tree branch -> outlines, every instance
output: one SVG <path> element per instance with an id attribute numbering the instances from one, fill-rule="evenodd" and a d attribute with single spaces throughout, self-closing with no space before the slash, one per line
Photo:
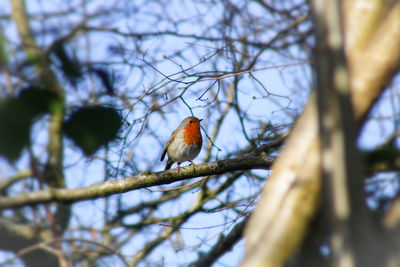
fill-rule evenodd
<path id="1" fill-rule="evenodd" d="M 41 175 L 42 180 L 53 187 L 64 188 L 65 184 L 63 169 L 63 137 L 62 130 L 64 115 L 64 91 L 51 67 L 51 63 L 45 51 L 39 47 L 37 43 L 29 22 L 29 18 L 24 0 L 14 0 L 10 1 L 12 8 L 12 16 L 16 24 L 19 36 L 22 42 L 22 46 L 29 60 L 33 65 L 39 78 L 39 82 L 43 84 L 47 89 L 52 91 L 58 96 L 60 100 L 58 104 L 53 106 L 50 113 L 50 121 L 48 131 L 48 156 L 44 172 Z M 55 222 L 59 234 L 66 228 L 71 214 L 69 206 L 61 205 L 54 214 Z"/>
<path id="2" fill-rule="evenodd" d="M 261 169 L 269 169 L 275 158 L 268 156 L 261 156 L 255 157 L 254 156 L 239 158 L 222 160 L 199 165 L 182 167 L 180 170 L 176 169 L 158 172 L 144 172 L 134 176 L 117 180 L 113 180 L 91 185 L 87 187 L 74 189 L 52 188 L 28 194 L 21 194 L 14 197 L 0 197 L 0 210 L 14 208 L 33 204 L 46 203 L 54 201 L 68 203 L 85 200 L 94 199 L 147 187 L 173 183 L 174 182 L 202 176 L 223 174 L 224 173 L 242 170 Z"/>
<path id="3" fill-rule="evenodd" d="M 210 266 L 224 254 L 228 251 L 231 250 L 234 245 L 242 238 L 244 229 L 249 217 L 246 217 L 243 221 L 235 225 L 235 227 L 225 236 L 221 236 L 219 241 L 211 248 L 207 254 L 203 255 L 195 262 L 188 265 L 191 267 L 205 267 Z"/>
<path id="4" fill-rule="evenodd" d="M 0 249 L 5 250 L 12 251 L 18 253 L 22 249 L 37 244 L 38 241 L 40 241 L 35 230 L 31 226 L 25 225 L 20 225 L 16 223 L 6 219 L 0 218 L 0 234 L 2 242 L 0 242 Z M 42 247 L 38 247 L 38 248 L 25 254 L 21 256 L 27 267 L 50 266 L 59 266 L 57 256 Z"/>

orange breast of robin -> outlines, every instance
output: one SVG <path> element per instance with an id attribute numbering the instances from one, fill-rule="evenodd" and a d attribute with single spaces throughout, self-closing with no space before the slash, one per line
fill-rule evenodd
<path id="1" fill-rule="evenodd" d="M 187 145 L 192 145 L 197 144 L 195 145 L 201 146 L 202 144 L 202 138 L 200 130 L 200 126 L 199 123 L 191 123 L 193 124 L 189 124 L 183 129 L 185 129 L 184 136 L 184 140 Z"/>

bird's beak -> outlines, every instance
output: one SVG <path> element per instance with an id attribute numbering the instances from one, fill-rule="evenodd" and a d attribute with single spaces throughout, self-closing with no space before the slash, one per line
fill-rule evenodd
<path id="1" fill-rule="evenodd" d="M 204 119 L 199 119 L 199 123 L 200 122 Z"/>

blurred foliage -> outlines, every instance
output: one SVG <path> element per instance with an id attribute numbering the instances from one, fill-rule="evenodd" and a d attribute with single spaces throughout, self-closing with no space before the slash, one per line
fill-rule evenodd
<path id="1" fill-rule="evenodd" d="M 85 155 L 91 155 L 96 152 L 97 149 L 115 139 L 122 124 L 121 116 L 116 110 L 111 108 L 98 106 L 94 106 L 92 107 L 84 107 L 80 108 L 73 113 L 64 124 L 64 133 L 73 140 L 76 145 L 81 148 Z"/>
<path id="2" fill-rule="evenodd" d="M 8 56 L 6 50 L 5 44 L 5 40 L 3 32 L 0 29 L 0 67 L 3 67 L 7 65 L 8 63 Z"/>
<path id="3" fill-rule="evenodd" d="M 114 90 L 113 81 L 110 76 L 110 75 L 105 69 L 97 68 L 92 68 L 88 71 L 96 75 L 100 80 L 106 91 L 108 95 L 114 95 Z"/>
<path id="4" fill-rule="evenodd" d="M 0 154 L 12 161 L 18 159 L 24 147 L 29 144 L 30 132 L 31 127 L 35 120 L 38 116 L 54 112 L 58 109 L 61 104 L 56 94 L 51 91 L 39 86 L 31 86 L 21 90 L 17 97 L 0 100 Z M 65 134 L 73 140 L 77 146 L 81 148 L 86 155 L 90 155 L 94 153 L 102 146 L 115 139 L 122 123 L 120 114 L 115 110 L 111 108 L 98 106 L 99 107 L 82 107 L 75 111 L 67 120 L 64 126 Z"/>
<path id="5" fill-rule="evenodd" d="M 29 139 L 31 126 L 37 116 L 52 112 L 60 103 L 60 101 L 54 93 L 44 88 L 37 86 L 30 86 L 21 90 L 17 97 L 0 100 L 0 154 L 12 161 L 17 159 L 20 155 L 23 148 L 29 144 Z"/>
<path id="6" fill-rule="evenodd" d="M 380 171 L 395 170 L 400 170 L 400 151 L 395 144 L 385 144 L 372 151 L 364 151 L 364 160 L 366 164 L 369 174 L 375 173 Z"/>
<path id="7" fill-rule="evenodd" d="M 61 70 L 69 81 L 74 85 L 82 78 L 82 72 L 79 61 L 77 59 L 70 56 L 67 51 L 64 43 L 60 42 L 59 42 L 55 44 L 53 49 L 53 53 L 58 60 L 60 64 L 60 68 Z"/>

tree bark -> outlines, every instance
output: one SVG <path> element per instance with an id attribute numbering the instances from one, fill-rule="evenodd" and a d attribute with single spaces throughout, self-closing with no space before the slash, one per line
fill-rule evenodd
<path id="1" fill-rule="evenodd" d="M 13 208 L 35 204 L 53 202 L 59 202 L 68 203 L 98 198 L 153 186 L 171 183 L 184 180 L 195 177 L 214 175 L 230 172 L 254 169 L 269 169 L 276 157 L 264 156 L 249 156 L 235 159 L 229 159 L 203 164 L 197 164 L 194 166 L 181 167 L 181 170 L 175 169 L 151 173 L 152 172 L 144 172 L 132 177 L 121 179 L 108 181 L 81 188 L 69 189 L 58 189 L 52 188 L 27 194 L 21 194 L 14 197 L 0 197 L 0 210 Z"/>
<path id="2" fill-rule="evenodd" d="M 245 230 L 246 244 L 245 256 L 241 266 L 282 266 L 298 247 L 304 236 L 308 226 L 316 211 L 318 204 L 321 182 L 320 178 L 321 160 L 319 153 L 321 144 L 318 139 L 317 113 L 315 97 L 312 93 L 308 103 L 292 130 L 284 148 L 272 167 L 273 172 L 264 187 L 262 196 Z M 346 56 L 350 72 L 350 84 L 354 116 L 358 124 L 357 130 L 359 130 L 368 112 L 398 68 L 400 60 L 400 18 L 399 13 L 400 1 L 349 1 L 344 2 L 345 8 L 343 9 Z M 361 15 L 372 19 L 360 19 Z M 375 8 L 380 9 L 377 13 Z"/>

